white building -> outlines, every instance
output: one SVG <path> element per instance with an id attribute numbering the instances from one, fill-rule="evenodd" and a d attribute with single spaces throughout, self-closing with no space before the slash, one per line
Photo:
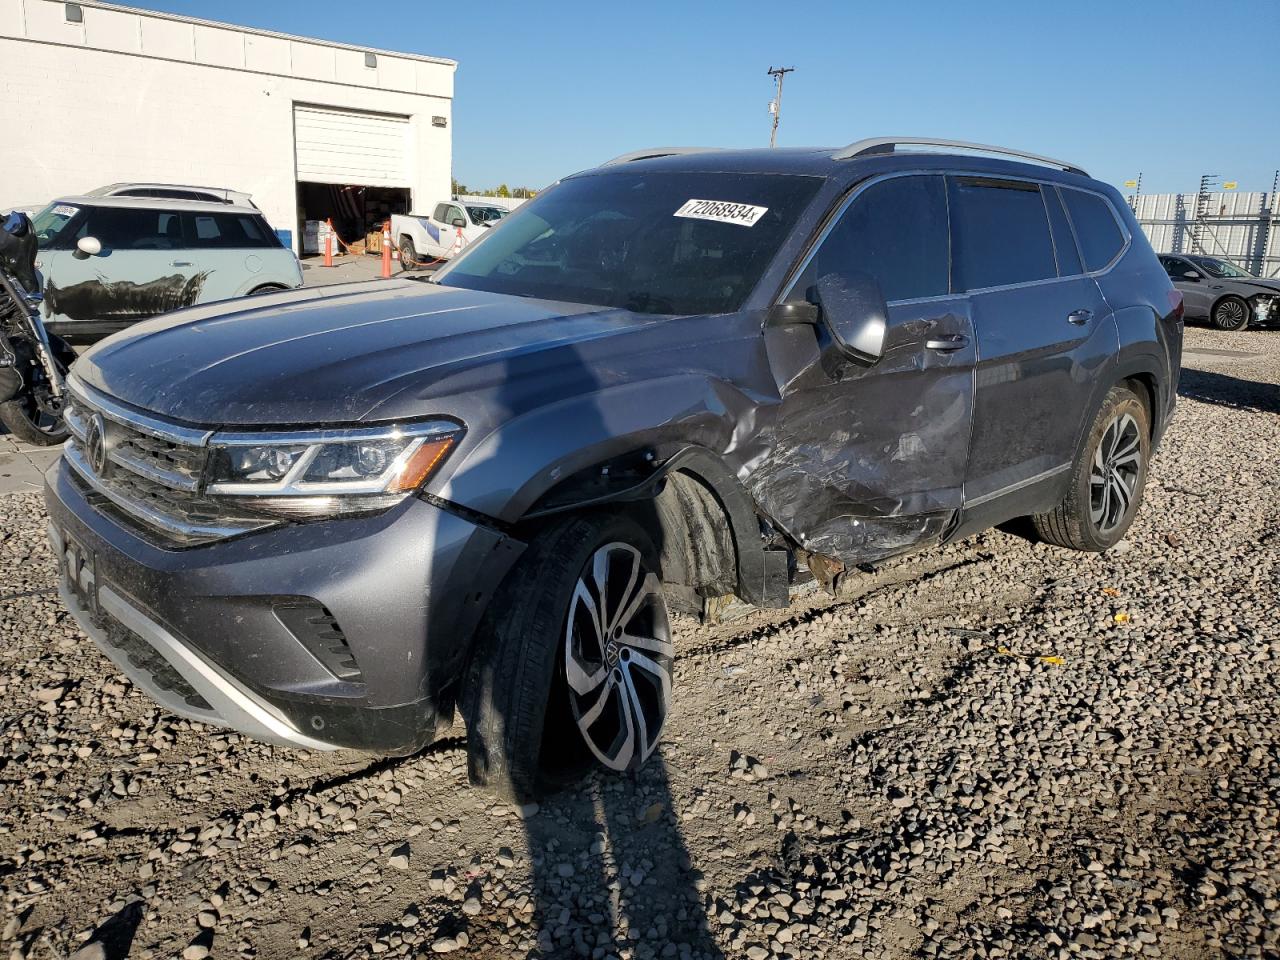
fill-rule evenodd
<path id="1" fill-rule="evenodd" d="M 352 241 L 393 212 L 415 212 L 449 196 L 451 181 L 451 113 L 455 60 L 375 50 L 96 2 L 65 3 L 60 0 L 0 0 L 0 201 L 0 210 L 35 205 L 118 181 L 143 181 L 223 187 L 249 192 L 275 229 L 287 232 L 299 251 L 304 221 L 332 217 L 341 237 Z"/>

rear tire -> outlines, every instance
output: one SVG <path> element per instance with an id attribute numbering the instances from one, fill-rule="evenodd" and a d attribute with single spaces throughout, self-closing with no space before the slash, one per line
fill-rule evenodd
<path id="1" fill-rule="evenodd" d="M 1251 311 L 1246 301 L 1237 296 L 1230 295 L 1223 298 L 1214 306 L 1212 316 L 1212 323 L 1218 329 L 1225 331 L 1237 331 L 1245 329 L 1249 324 L 1251 317 Z"/>
<path id="2" fill-rule="evenodd" d="M 400 242 L 400 256 L 402 269 L 406 271 L 417 269 L 418 265 L 418 258 L 415 246 L 412 239 L 406 235 L 401 237 Z"/>
<path id="3" fill-rule="evenodd" d="M 1057 546 L 1090 552 L 1103 552 L 1123 539 L 1140 506 L 1146 478 L 1150 444 L 1150 416 L 1142 399 L 1126 386 L 1117 385 L 1109 391 L 1072 469 L 1068 492 L 1056 508 L 1032 518 L 1037 533 L 1044 540 Z"/>
<path id="4" fill-rule="evenodd" d="M 596 763 L 620 773 L 638 769 L 655 749 L 670 702 L 672 643 L 658 572 L 658 553 L 645 527 L 626 514 L 587 513 L 559 518 L 540 530 L 494 597 L 477 633 L 461 696 L 462 714 L 468 730 L 468 765 L 471 782 L 504 796 L 523 800 L 571 783 Z M 601 636 L 599 609 L 604 610 L 605 636 Z"/>

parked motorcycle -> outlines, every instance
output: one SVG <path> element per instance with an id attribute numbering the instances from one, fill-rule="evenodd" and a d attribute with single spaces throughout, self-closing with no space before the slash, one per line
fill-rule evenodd
<path id="1" fill-rule="evenodd" d="M 0 225 L 0 421 L 17 439 L 40 445 L 61 444 L 69 434 L 62 413 L 65 376 L 75 356 L 74 350 L 60 338 L 47 333 L 40 315 L 40 284 L 36 269 L 37 237 L 27 214 L 16 212 L 8 215 Z"/>

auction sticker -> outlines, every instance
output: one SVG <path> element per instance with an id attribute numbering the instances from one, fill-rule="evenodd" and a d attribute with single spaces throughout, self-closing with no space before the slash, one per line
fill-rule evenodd
<path id="1" fill-rule="evenodd" d="M 739 203 L 698 199 L 690 199 L 675 212 L 673 216 L 715 221 L 740 225 L 748 227 L 752 226 L 767 212 L 769 208 Z"/>

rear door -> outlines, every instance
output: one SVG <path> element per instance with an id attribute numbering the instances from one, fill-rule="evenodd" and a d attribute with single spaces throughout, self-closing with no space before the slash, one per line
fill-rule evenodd
<path id="1" fill-rule="evenodd" d="M 186 249 L 178 261 L 188 263 L 194 271 L 199 285 L 194 303 L 228 299 L 246 294 L 260 283 L 280 283 L 277 269 L 266 260 L 279 246 L 273 235 L 268 235 L 261 217 L 230 211 L 187 211 L 182 214 Z"/>
<path id="2" fill-rule="evenodd" d="M 44 309 L 51 331 L 78 339 L 95 339 L 136 322 L 195 302 L 200 292 L 195 269 L 183 251 L 182 226 L 178 212 L 164 209 L 97 206 L 84 208 L 76 226 L 71 224 L 58 237 L 56 248 L 41 256 L 45 272 Z M 88 256 L 75 249 L 78 240 L 87 236 L 97 239 L 101 246 L 100 254 Z"/>
<path id="3" fill-rule="evenodd" d="M 882 178 L 858 190 L 820 243 L 786 296 L 787 301 L 812 300 L 812 288 L 824 275 L 866 273 L 878 280 L 888 306 L 885 352 L 879 361 L 868 367 L 840 359 L 824 327 L 771 327 L 765 332 L 770 361 L 782 398 L 777 418 L 775 449 L 747 481 L 753 495 L 767 513 L 812 552 L 836 557 L 847 564 L 875 560 L 939 538 L 960 504 L 973 403 L 973 331 L 966 299 L 950 294 L 948 276 L 948 224 L 944 177 L 937 175 L 907 175 Z"/>
<path id="4" fill-rule="evenodd" d="M 974 420 L 964 498 L 968 509 L 1041 482 L 1051 483 L 1069 469 L 1092 400 L 1094 380 L 1115 355 L 1118 335 L 1107 305 L 1093 279 L 1088 275 L 1054 185 L 1022 180 L 955 175 L 948 178 L 952 230 L 953 285 L 970 296 L 977 341 Z"/>

